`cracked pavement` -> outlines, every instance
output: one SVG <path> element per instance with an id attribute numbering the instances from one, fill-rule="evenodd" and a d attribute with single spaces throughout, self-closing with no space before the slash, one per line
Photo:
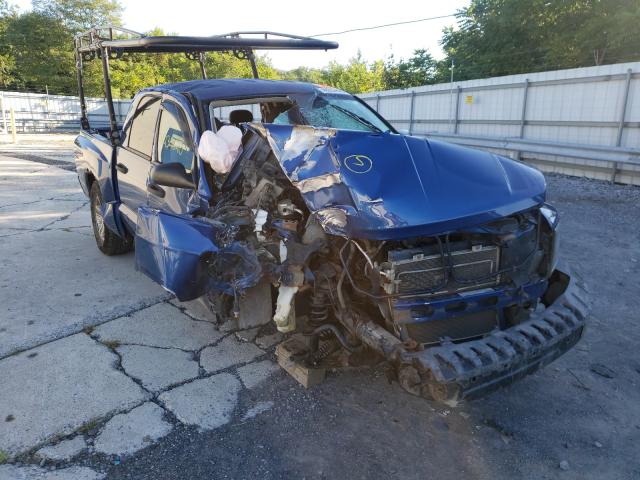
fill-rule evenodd
<path id="1" fill-rule="evenodd" d="M 238 331 L 237 325 L 217 325 L 215 317 L 201 302 L 180 303 L 134 269 L 133 254 L 107 258 L 95 248 L 87 203 L 73 172 L 55 164 L 73 160 L 67 143 L 49 149 L 42 145 L 0 146 L 0 465 L 0 480 L 11 479 L 303 478 L 440 478 L 464 476 L 472 478 L 640 478 L 637 444 L 640 439 L 640 327 L 636 321 L 640 305 L 640 234 L 637 228 L 640 189 L 564 177 L 549 177 L 551 198 L 561 210 L 563 253 L 585 279 L 595 294 L 594 311 L 585 339 L 570 353 L 538 373 L 481 400 L 451 409 L 408 395 L 386 380 L 383 367 L 330 372 L 325 383 L 306 391 L 275 365 L 274 348 L 282 338 L 271 325 Z M 558 468 L 561 461 L 568 462 L 569 470 Z"/>
<path id="2" fill-rule="evenodd" d="M 253 344 L 241 343 L 232 332 L 220 332 L 215 325 L 215 316 L 192 303 L 182 305 L 133 268 L 133 254 L 109 258 L 94 249 L 88 202 L 80 190 L 74 172 L 32 161 L 33 154 L 21 152 L 0 158 L 0 236 L 2 240 L 0 283 L 3 313 L 0 322 L 0 378 L 4 379 L 0 397 L 3 419 L 0 423 L 0 451 L 10 458 L 32 457 L 44 463 L 68 461 L 89 447 L 82 433 L 100 425 L 90 450 L 107 455 L 127 456 L 167 435 L 179 419 L 206 430 L 227 424 L 243 385 L 235 368 L 265 359 L 266 351 Z M 266 371 L 261 362 L 258 371 L 266 378 L 277 370 L 274 365 Z"/>

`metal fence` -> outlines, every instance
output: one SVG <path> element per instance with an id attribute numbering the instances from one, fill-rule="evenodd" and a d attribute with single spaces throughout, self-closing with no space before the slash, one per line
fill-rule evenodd
<path id="1" fill-rule="evenodd" d="M 17 133 L 31 133 L 80 130 L 80 106 L 78 97 L 29 93 L 0 91 L 0 109 L 2 116 L 0 120 L 0 129 L 7 133 L 10 129 L 10 112 L 13 108 Z M 92 127 L 100 128 L 109 126 L 107 106 L 103 98 L 87 98 L 87 107 L 90 123 Z M 118 121 L 123 121 L 131 102 L 130 100 L 114 100 L 114 105 Z"/>
<path id="2" fill-rule="evenodd" d="M 409 133 L 495 151 L 535 163 L 540 169 L 625 183 L 640 184 L 640 62 L 526 74 L 419 87 L 406 90 L 392 90 L 359 95 L 399 129 Z"/>
<path id="3" fill-rule="evenodd" d="M 531 162 L 543 170 L 640 185 L 640 62 L 526 74 L 418 87 L 407 90 L 393 90 L 360 95 L 399 129 L 409 133 L 499 152 Z M 9 110 L 13 107 L 18 132 L 66 131 L 79 129 L 79 102 L 77 97 L 11 92 L 0 92 L 0 129 L 8 132 Z M 107 107 L 103 99 L 87 99 L 90 124 L 96 127 L 108 127 Z M 123 121 L 131 100 L 116 100 L 115 105 L 118 120 Z M 226 106 L 219 113 L 223 118 L 228 114 Z"/>

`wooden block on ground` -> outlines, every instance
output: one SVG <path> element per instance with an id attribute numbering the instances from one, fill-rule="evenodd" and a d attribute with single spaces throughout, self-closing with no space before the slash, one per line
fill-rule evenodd
<path id="1" fill-rule="evenodd" d="M 301 351 L 301 342 L 295 336 L 277 346 L 276 353 L 279 365 L 293 377 L 297 381 L 307 389 L 323 382 L 327 371 L 323 368 L 310 368 L 299 362 L 295 361 L 292 357 Z"/>

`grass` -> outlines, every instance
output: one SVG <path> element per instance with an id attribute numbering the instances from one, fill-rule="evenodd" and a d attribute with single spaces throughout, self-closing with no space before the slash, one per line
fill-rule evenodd
<path id="1" fill-rule="evenodd" d="M 98 420 L 94 419 L 81 426 L 78 430 L 79 433 L 86 433 L 94 429 L 98 424 Z"/>
<path id="2" fill-rule="evenodd" d="M 119 345 L 120 347 L 120 342 L 116 340 L 112 340 L 108 341 L 102 342 L 104 345 L 111 349 L 116 349 Z"/>
<path id="3" fill-rule="evenodd" d="M 1 465 L 7 462 L 9 458 L 9 455 L 5 452 L 1 450 L 0 451 L 0 465 Z"/>

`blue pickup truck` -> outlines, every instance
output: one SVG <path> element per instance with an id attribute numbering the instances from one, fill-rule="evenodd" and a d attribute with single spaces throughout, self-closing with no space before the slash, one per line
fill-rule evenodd
<path id="1" fill-rule="evenodd" d="M 213 301 L 220 321 L 233 318 L 243 297 L 257 294 L 280 331 L 297 333 L 305 341 L 295 360 L 315 367 L 339 351 L 357 357 L 368 352 L 388 362 L 394 377 L 408 392 L 447 403 L 472 398 L 531 373 L 569 350 L 582 336 L 589 305 L 583 287 L 558 259 L 558 212 L 545 201 L 545 179 L 537 170 L 507 158 L 430 139 L 403 135 L 359 98 L 333 88 L 306 83 L 255 79 L 195 80 L 146 88 L 137 94 L 122 125 L 117 124 L 111 104 L 109 129 L 90 128 L 83 108 L 83 129 L 77 139 L 77 172 L 82 188 L 89 197 L 97 247 L 108 256 L 135 250 L 136 267 L 183 301 L 206 296 Z M 129 51 L 159 53 L 201 48 L 201 52 L 229 49 L 228 38 L 251 60 L 253 49 L 274 47 L 252 40 L 242 43 L 239 34 L 216 37 L 143 37 L 124 40 L 93 33 L 88 41 L 76 40 L 80 93 L 82 89 L 82 62 L 102 58 L 109 103 L 108 59 Z M 242 133 L 241 148 L 229 172 L 218 174 L 197 152 L 203 132 L 217 132 L 226 125 L 236 126 Z M 326 42 L 287 36 L 291 48 L 334 48 Z"/>

